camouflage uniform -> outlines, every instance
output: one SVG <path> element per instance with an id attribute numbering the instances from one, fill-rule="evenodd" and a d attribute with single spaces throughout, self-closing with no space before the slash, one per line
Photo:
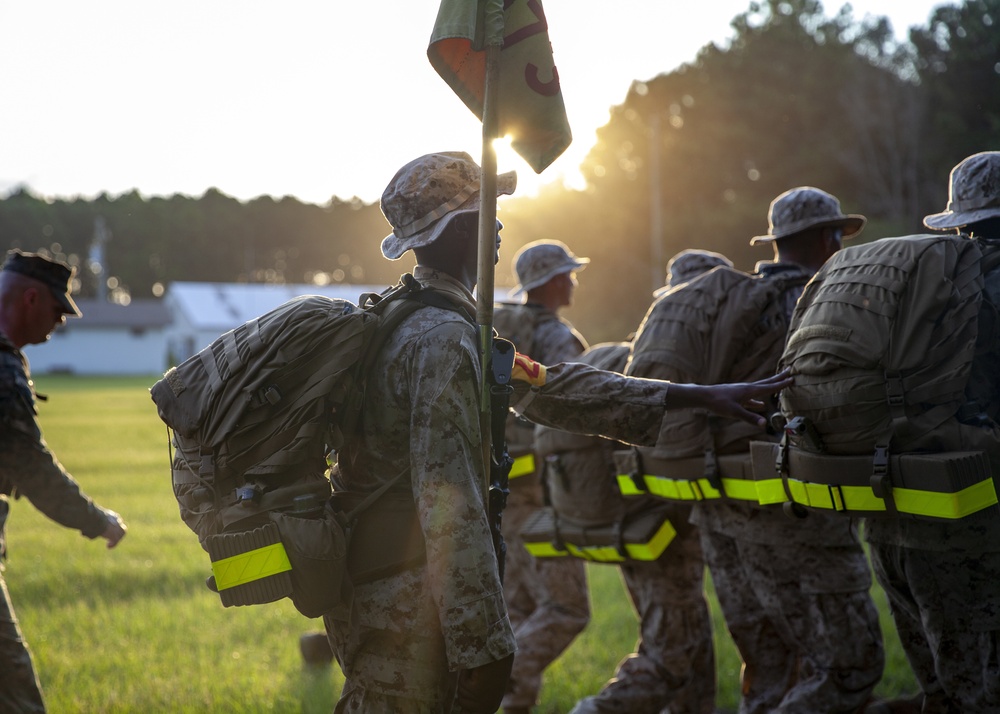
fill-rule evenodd
<path id="1" fill-rule="evenodd" d="M 447 712 L 451 708 L 457 672 L 504 658 L 515 650 L 514 637 L 503 600 L 485 509 L 485 478 L 479 422 L 479 366 L 475 328 L 457 312 L 428 306 L 407 318 L 388 341 L 373 369 L 382 378 L 371 381 L 362 417 L 365 428 L 357 443 L 343 453 L 336 488 L 368 492 L 407 470 L 411 479 L 396 488 L 412 495 L 425 544 L 426 563 L 357 587 L 351 607 L 329 613 L 324 619 L 331 645 L 347 678 L 337 712 Z M 583 432 L 600 430 L 610 437 L 649 444 L 657 436 L 668 386 L 662 383 L 624 379 L 576 363 L 549 367 L 544 387 L 518 383 L 512 402 L 534 420 Z M 446 294 L 474 314 L 472 295 L 456 280 L 418 265 L 413 273 L 423 285 Z"/>
<path id="2" fill-rule="evenodd" d="M 1000 519 L 990 512 L 947 523 L 905 519 L 866 519 L 865 531 L 877 580 L 887 594 L 898 635 L 924 695 L 923 712 L 933 714 L 1000 712 L 1000 586 L 996 577 L 1000 569 Z M 991 462 L 997 470 L 996 444 L 1000 438 L 997 421 L 1000 416 L 1000 344 L 995 306 L 1000 306 L 999 236 L 986 233 L 980 242 L 984 255 L 985 293 L 980 322 L 980 338 L 966 393 L 992 443 Z M 985 152 L 967 158 L 952 170 L 948 210 L 925 218 L 924 225 L 935 230 L 949 230 L 1000 217 L 1000 152 Z"/>
<path id="3" fill-rule="evenodd" d="M 853 712 L 863 707 L 882 672 L 884 656 L 876 608 L 868 593 L 872 577 L 854 524 L 839 514 L 811 514 L 804 520 L 789 519 L 780 508 L 755 506 L 735 501 L 696 501 L 691 520 L 699 528 L 703 552 L 730 632 L 744 662 L 739 714 Z M 752 244 L 797 236 L 810 228 L 836 227 L 849 236 L 864 226 L 864 217 L 842 214 L 836 198 L 808 186 L 783 193 L 771 203 L 769 235 L 754 237 Z M 697 375 L 687 374 L 655 355 L 665 347 L 643 333 L 657 334 L 657 322 L 669 319 L 670 301 L 653 305 L 635 340 L 629 375 L 697 382 Z M 756 267 L 761 280 L 783 280 L 782 292 L 760 320 L 780 320 L 786 331 L 793 308 L 811 272 L 791 263 L 763 262 Z M 776 340 L 751 364 L 742 364 L 747 374 L 736 374 L 736 361 L 726 379 L 752 379 L 754 374 L 775 372 L 784 340 Z M 669 445 L 672 436 L 665 432 L 661 441 Z M 729 301 L 720 301 L 720 310 L 728 308 Z M 754 438 L 774 439 L 763 433 Z"/>
<path id="4" fill-rule="evenodd" d="M 651 562 L 631 561 L 618 566 L 639 622 L 640 631 L 636 651 L 621 661 L 613 679 L 609 680 L 598 694 L 579 701 L 571 714 L 656 714 L 668 707 L 671 714 L 709 714 L 715 709 L 715 665 L 710 616 L 703 590 L 704 565 L 697 530 L 687 523 L 691 508 L 682 504 L 670 504 L 670 520 L 678 532 L 660 559 Z M 610 520 L 645 505 L 638 499 L 622 499 L 615 480 L 611 453 L 617 444 L 603 439 L 577 437 L 576 447 L 558 453 L 558 460 L 567 476 L 564 488 L 553 488 L 553 504 L 559 513 L 585 521 L 603 518 Z M 629 354 L 628 342 L 590 348 L 580 361 L 619 372 L 624 370 Z M 539 428 L 539 443 L 545 443 L 548 429 Z"/>
<path id="5" fill-rule="evenodd" d="M 536 704 L 544 671 L 588 624 L 590 614 L 586 574 L 583 561 L 573 558 L 533 558 L 525 548 L 520 532 L 525 521 L 547 501 L 541 470 L 536 470 L 510 479 L 507 506 L 503 516 L 502 532 L 507 545 L 507 563 L 504 581 L 504 594 L 517 642 L 517 651 L 503 707 L 530 707 Z M 500 335 L 513 340 L 518 348 L 543 364 L 571 361 L 586 349 L 585 340 L 569 323 L 541 305 L 528 305 L 501 307 L 496 313 L 495 324 Z M 533 425 L 520 417 L 512 416 L 507 424 L 508 446 L 513 456 L 524 456 L 533 453 Z M 519 322 L 529 333 L 522 338 L 501 328 L 501 323 Z M 513 313 L 505 320 L 505 312 Z"/>
<path id="6" fill-rule="evenodd" d="M 78 530 L 87 538 L 97 538 L 108 527 L 108 514 L 87 497 L 46 446 L 36 419 L 35 399 L 27 359 L 4 335 L 0 333 L 0 551 L 5 555 L 3 528 L 9 509 L 8 495 L 25 496 L 45 515 L 64 526 Z M 11 604 L 6 585 L 0 576 L 2 595 L 0 599 L 0 712 L 45 712 L 40 686 Z"/>
<path id="7" fill-rule="evenodd" d="M 857 523 L 838 514 L 811 512 L 803 521 L 788 517 L 780 508 L 708 502 L 695 504 L 692 519 L 701 529 L 703 550 L 729 631 L 743 659 L 741 714 L 829 712 L 854 712 L 864 705 L 882 674 L 884 654 L 876 609 L 869 594 L 871 574 L 859 537 Z M 809 276 L 801 267 L 764 262 L 757 269 L 766 278 L 780 274 Z M 804 283 L 800 281 L 782 295 L 786 325 Z"/>

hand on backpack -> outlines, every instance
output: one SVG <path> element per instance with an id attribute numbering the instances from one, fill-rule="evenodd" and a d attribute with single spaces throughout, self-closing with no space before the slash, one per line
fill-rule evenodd
<path id="1" fill-rule="evenodd" d="M 499 709 L 507 686 L 513 662 L 514 655 L 512 654 L 504 658 L 473 669 L 460 671 L 459 675 L 455 706 L 457 710 L 463 714 L 492 714 Z"/>

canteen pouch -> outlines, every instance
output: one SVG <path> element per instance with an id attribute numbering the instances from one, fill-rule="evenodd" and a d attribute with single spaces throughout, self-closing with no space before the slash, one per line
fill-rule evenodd
<path id="1" fill-rule="evenodd" d="M 316 517 L 304 517 L 292 513 L 270 512 L 270 519 L 277 528 L 291 567 L 291 591 L 289 596 L 297 610 L 303 615 L 310 618 L 318 617 L 335 608 L 350 601 L 352 593 L 351 581 L 347 574 L 347 557 L 350 534 L 342 514 L 336 512 L 328 502 Z"/>

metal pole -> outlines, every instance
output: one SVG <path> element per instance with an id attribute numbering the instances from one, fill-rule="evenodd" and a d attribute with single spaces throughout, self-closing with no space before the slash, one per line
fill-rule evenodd
<path id="1" fill-rule="evenodd" d="M 650 165 L 650 192 L 651 228 L 650 235 L 652 288 L 653 292 L 664 285 L 665 261 L 663 255 L 662 235 L 663 231 L 663 220 L 660 167 L 660 117 L 657 113 L 652 116 L 649 157 Z"/>

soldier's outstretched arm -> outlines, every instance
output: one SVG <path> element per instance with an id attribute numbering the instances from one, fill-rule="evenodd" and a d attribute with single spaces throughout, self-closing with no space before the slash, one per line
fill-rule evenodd
<path id="1" fill-rule="evenodd" d="M 768 378 L 749 383 L 739 383 L 712 385 L 672 384 L 667 394 L 666 404 L 667 408 L 703 408 L 725 417 L 736 418 L 763 427 L 766 423 L 765 417 L 758 412 L 764 407 L 764 402 L 759 398 L 775 393 L 792 384 L 793 380 L 788 369 Z"/>

